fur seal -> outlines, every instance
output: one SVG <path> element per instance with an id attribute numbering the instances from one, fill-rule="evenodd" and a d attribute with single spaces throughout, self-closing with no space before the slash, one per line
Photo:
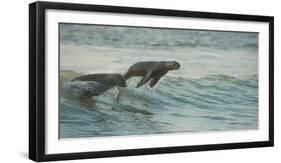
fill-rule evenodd
<path id="1" fill-rule="evenodd" d="M 78 87 L 81 92 L 82 90 L 81 96 L 84 97 L 88 97 L 97 96 L 114 87 L 115 86 L 126 87 L 126 82 L 123 76 L 119 74 L 87 74 L 89 75 L 84 75 L 76 77 L 71 80 L 72 84 L 74 82 L 72 85 L 73 88 L 77 88 Z M 75 83 L 75 82 L 79 82 L 78 85 L 76 84 Z"/>
<path id="2" fill-rule="evenodd" d="M 146 62 L 138 62 L 132 65 L 126 73 L 125 72 L 124 79 L 126 80 L 132 77 L 137 76 L 141 76 L 143 77 L 136 87 L 137 88 L 143 85 L 149 81 L 150 79 L 150 87 L 153 87 L 160 79 L 163 76 L 169 71 L 172 70 L 176 70 L 180 68 L 180 64 L 178 62 L 174 61 L 148 61 Z"/>

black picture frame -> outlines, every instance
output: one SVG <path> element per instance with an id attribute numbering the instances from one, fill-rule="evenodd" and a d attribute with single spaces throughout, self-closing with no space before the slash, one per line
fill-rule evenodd
<path id="1" fill-rule="evenodd" d="M 52 161 L 59 160 L 82 159 L 91 158 L 112 157 L 121 156 L 144 155 L 150 154 L 173 153 L 182 152 L 201 151 L 244 148 L 263 147 L 274 146 L 274 113 L 273 109 L 274 105 L 274 47 L 274 18 L 270 16 L 244 15 L 236 14 L 215 13 L 205 12 L 184 11 L 160 9 L 111 6 L 80 4 L 65 3 L 45 2 L 35 2 L 29 5 L 29 159 L 36 161 Z M 45 88 L 46 81 L 45 74 L 45 40 L 46 36 L 45 29 L 45 13 L 46 9 L 77 11 L 87 11 L 130 14 L 152 15 L 180 17 L 201 18 L 211 19 L 228 20 L 250 21 L 257 22 L 269 22 L 269 80 L 269 107 L 269 140 L 265 141 L 240 143 L 217 144 L 207 145 L 178 146 L 168 147 L 160 147 L 145 149 L 134 149 L 122 150 L 106 151 L 74 153 L 45 154 Z"/>

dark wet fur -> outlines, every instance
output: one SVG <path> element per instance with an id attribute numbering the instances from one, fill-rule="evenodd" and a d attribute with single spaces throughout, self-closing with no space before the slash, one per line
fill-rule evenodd
<path id="1" fill-rule="evenodd" d="M 84 75 L 73 78 L 72 81 L 94 81 L 105 85 L 112 86 L 126 86 L 125 80 L 122 75 L 118 74 L 87 74 L 89 75 Z"/>

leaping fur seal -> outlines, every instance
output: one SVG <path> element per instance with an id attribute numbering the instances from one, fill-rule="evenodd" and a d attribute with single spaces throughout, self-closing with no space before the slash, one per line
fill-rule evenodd
<path id="1" fill-rule="evenodd" d="M 163 76 L 169 71 L 172 70 L 176 70 L 180 68 L 180 64 L 178 62 L 174 61 L 148 61 L 146 62 L 138 62 L 131 66 L 127 72 L 125 73 L 124 78 L 126 80 L 132 77 L 137 76 L 141 76 L 143 77 L 136 87 L 137 88 L 143 85 L 149 81 L 150 79 L 150 87 L 153 87 L 160 79 Z"/>

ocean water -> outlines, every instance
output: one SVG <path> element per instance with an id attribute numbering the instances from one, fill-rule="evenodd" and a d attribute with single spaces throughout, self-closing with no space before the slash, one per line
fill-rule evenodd
<path id="1" fill-rule="evenodd" d="M 177 133 L 218 132 L 240 130 L 251 130 L 258 129 L 258 33 L 210 31 L 135 27 L 125 27 L 94 25 L 60 24 L 60 89 L 59 128 L 60 138 L 74 138 L 158 134 Z M 124 74 L 131 65 L 141 61 L 178 61 L 182 66 L 179 70 L 169 71 L 152 89 L 145 85 L 139 88 L 135 88 L 141 78 L 135 77 L 128 80 L 126 88 L 112 88 L 101 95 L 83 101 L 76 92 L 67 86 L 71 79 L 82 74 L 97 73 L 117 73 Z"/>

